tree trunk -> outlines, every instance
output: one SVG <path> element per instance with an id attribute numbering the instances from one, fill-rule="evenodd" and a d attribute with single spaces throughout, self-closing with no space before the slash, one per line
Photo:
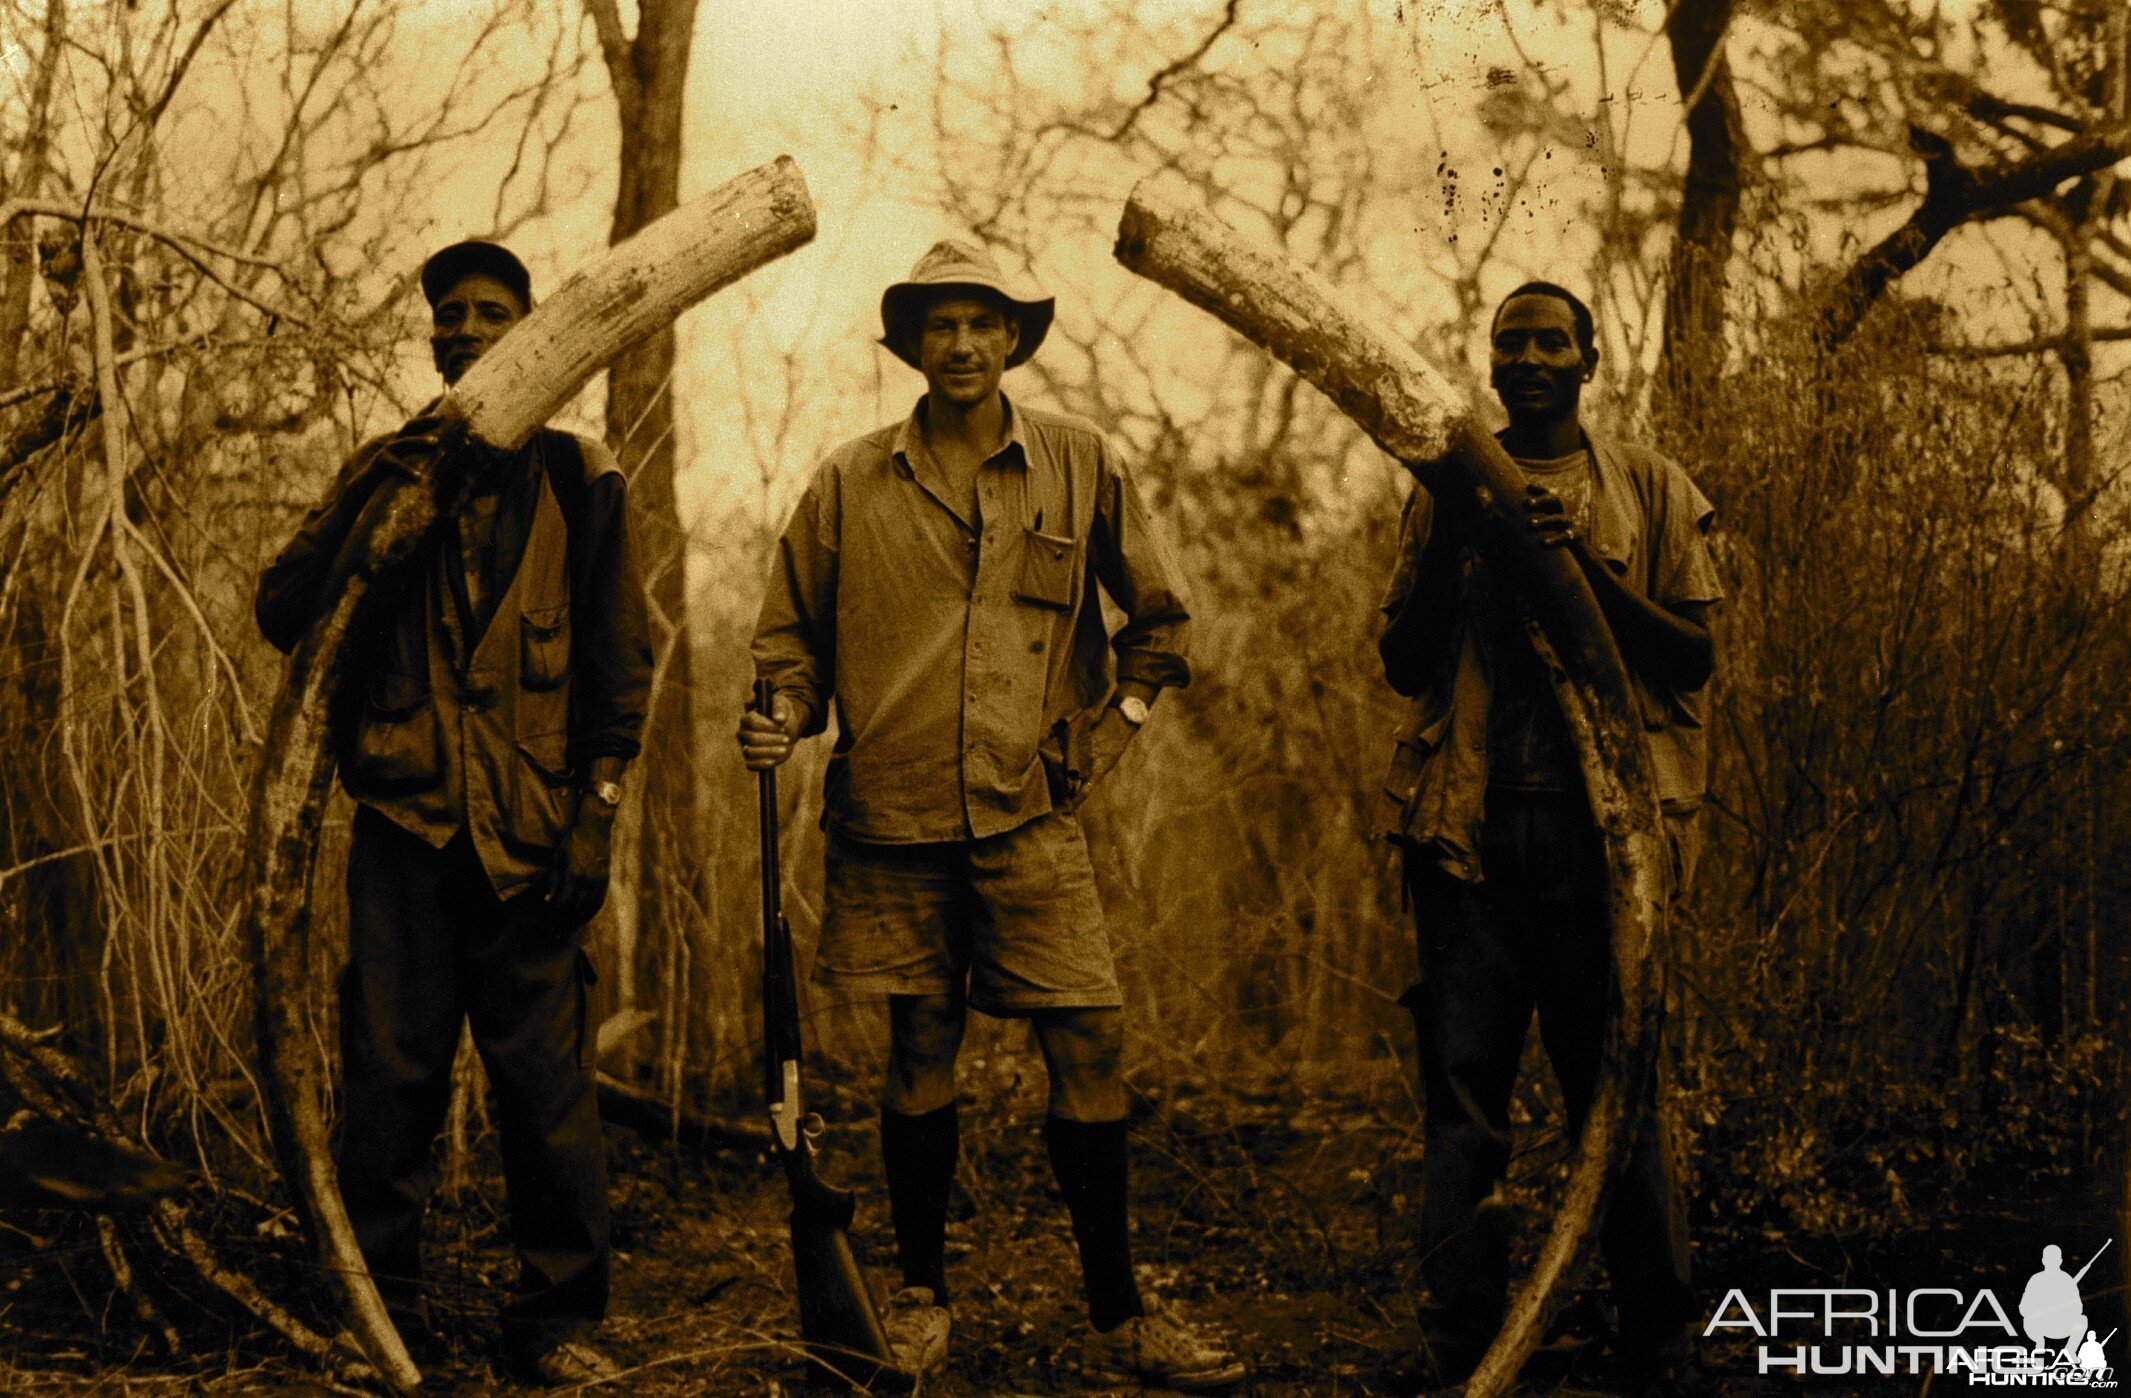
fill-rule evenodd
<path id="1" fill-rule="evenodd" d="M 50 113 L 56 70 L 66 35 L 66 0 L 48 0 L 42 52 L 28 98 L 27 126 L 18 161 L 5 187 L 0 189 L 0 200 L 33 199 L 40 195 L 49 157 Z M 0 283 L 0 385 L 15 386 L 20 380 L 18 369 L 22 338 L 28 325 L 36 258 L 29 217 L 15 219 L 13 227 L 0 227 L 0 261 L 6 268 Z"/>
<path id="2" fill-rule="evenodd" d="M 2061 203 L 2062 224 L 2060 238 L 2064 259 L 2066 324 L 2059 352 L 2067 389 L 2062 488 L 2069 527 L 2091 539 L 2093 531 L 2086 526 L 2099 485 L 2096 457 L 2092 311 L 2093 245 L 2102 225 L 2116 175 L 2106 172 L 2081 180 Z"/>
<path id="3" fill-rule="evenodd" d="M 643 791 L 632 795 L 619 819 L 615 845 L 626 858 L 616 862 L 606 922 L 615 940 L 614 1013 L 635 1009 L 636 965 L 645 910 L 661 880 L 686 886 L 698 881 L 709 862 L 699 857 L 698 786 L 686 575 L 687 539 L 677 508 L 672 380 L 677 345 L 670 326 L 620 357 L 609 369 L 605 436 L 629 478 L 634 514 L 644 547 L 654 651 L 664 657 L 668 682 L 657 688 L 644 731 Z M 620 243 L 677 205 L 682 157 L 684 97 L 698 0 L 640 0 L 636 35 L 624 36 L 616 0 L 587 0 L 607 65 L 619 120 L 619 177 L 609 242 Z"/>
<path id="4" fill-rule="evenodd" d="M 1566 1192 L 1532 1277 L 1465 1392 L 1485 1398 L 1507 1391 L 1588 1251 L 1606 1186 L 1633 1135 L 1654 1054 L 1662 959 L 1653 952 L 1666 907 L 1666 855 L 1650 755 L 1627 671 L 1587 581 L 1566 551 L 1540 548 L 1522 525 L 1522 474 L 1436 371 L 1389 331 L 1352 310 L 1328 284 L 1278 251 L 1255 248 L 1202 207 L 1175 175 L 1155 175 L 1136 188 L 1121 220 L 1116 252 L 1121 263 L 1202 307 L 1283 360 L 1330 398 L 1435 493 L 1464 492 L 1495 522 L 1489 559 L 1517 582 L 1536 612 L 1544 636 L 1540 651 L 1577 744 L 1594 818 L 1604 841 L 1616 995 L 1597 1089 Z"/>
<path id="5" fill-rule="evenodd" d="M 1686 110 L 1689 156 L 1666 283 L 1664 332 L 1658 380 L 1662 401 L 1658 419 L 1678 430 L 1701 421 L 1724 365 L 1728 273 L 1742 193 L 1742 168 L 1747 156 L 1739 103 L 1723 44 L 1733 12 L 1733 0 L 1678 0 L 1666 24 L 1677 82 Z"/>
<path id="6" fill-rule="evenodd" d="M 328 1155 L 322 1103 L 325 1073 L 307 1015 L 314 998 L 309 900 L 313 860 L 334 770 L 327 724 L 328 704 L 337 687 L 343 638 L 375 579 L 406 563 L 453 501 L 439 501 L 425 470 L 422 480 L 383 487 L 360 517 L 337 565 L 331 607 L 289 659 L 253 790 L 242 885 L 247 891 L 246 932 L 257 975 L 261 1081 L 276 1149 L 324 1270 L 339 1285 L 351 1330 L 393 1386 L 410 1392 L 421 1383 L 362 1263 Z M 812 238 L 815 215 L 797 166 L 783 158 L 728 183 L 604 255 L 543 304 L 478 363 L 449 394 L 473 434 L 497 446 L 518 446 L 616 353 L 667 326 L 689 305 Z"/>

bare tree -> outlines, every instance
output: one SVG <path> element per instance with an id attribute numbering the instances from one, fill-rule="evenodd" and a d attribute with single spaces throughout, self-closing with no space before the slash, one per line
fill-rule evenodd
<path id="1" fill-rule="evenodd" d="M 120 1103 L 178 1153 L 265 1164 L 258 1119 L 243 1106 L 249 1043 L 229 902 L 242 786 L 260 735 L 262 659 L 245 606 L 262 542 L 279 537 L 378 410 L 403 413 L 394 367 L 410 278 L 377 274 L 378 264 L 412 266 L 404 243 L 444 174 L 479 136 L 520 142 L 520 170 L 542 166 L 567 130 L 575 36 L 513 0 L 484 5 L 421 54 L 409 51 L 396 7 L 354 0 L 297 14 L 232 6 L 82 5 L 48 5 L 26 39 L 34 79 L 0 131 L 8 262 L 0 320 L 13 371 L 0 395 L 0 646 L 7 653 L 0 709 L 14 755 L 0 767 L 0 918 L 10 927 L 4 963 L 25 1012 L 66 1025 Z M 522 220 L 549 196 L 537 177 L 529 187 L 507 179 L 499 221 Z"/>
<path id="2" fill-rule="evenodd" d="M 1690 146 L 1666 282 L 1665 327 L 1658 383 L 1669 398 L 1667 413 L 1677 417 L 1697 418 L 1709 408 L 1709 388 L 1725 365 L 1726 296 L 1743 188 L 1754 162 L 1743 128 L 1740 105 L 1725 44 L 1736 9 L 1733 0 L 1683 0 L 1671 7 L 1665 25 Z"/>
<path id="3" fill-rule="evenodd" d="M 629 477 L 637 521 L 645 539 L 657 671 L 644 742 L 657 758 L 642 764 L 644 780 L 633 783 L 615 832 L 615 864 L 607 921 L 616 933 L 616 1009 L 633 1010 L 644 905 L 651 897 L 670 896 L 676 915 L 702 876 L 696 729 L 686 573 L 687 541 L 675 498 L 676 443 L 672 391 L 677 338 L 670 327 L 616 361 L 607 375 L 606 435 Z M 617 243 L 677 205 L 683 157 L 683 107 L 698 0 L 639 0 L 635 35 L 626 32 L 617 0 L 584 0 L 608 71 L 619 131 L 618 178 L 609 240 Z"/>

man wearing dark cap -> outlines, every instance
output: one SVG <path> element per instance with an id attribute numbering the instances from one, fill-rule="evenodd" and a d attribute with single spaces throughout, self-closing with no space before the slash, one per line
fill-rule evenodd
<path id="1" fill-rule="evenodd" d="M 340 986 L 344 1103 L 338 1166 L 345 1200 L 366 1261 L 403 1330 L 423 1339 L 418 1235 L 432 1179 L 429 1155 L 448 1108 L 461 1025 L 469 1022 L 494 1095 L 520 1280 L 502 1321 L 507 1358 L 528 1377 L 554 1384 L 613 1378 L 615 1366 L 582 1338 L 603 1318 L 609 1289 L 609 1247 L 603 1151 L 585 1021 L 592 968 L 579 934 L 606 896 L 611 828 L 625 765 L 637 754 L 652 666 L 644 601 L 618 464 L 598 441 L 544 428 L 517 452 L 497 453 L 467 435 L 449 393 L 403 429 L 362 446 L 263 577 L 255 606 L 260 628 L 280 650 L 292 650 L 327 607 L 326 586 L 358 515 L 375 494 L 425 466 L 452 510 L 399 574 L 380 580 L 354 631 L 332 722 L 343 786 L 356 803 L 348 864 L 349 962 Z M 474 241 L 442 249 L 422 268 L 436 366 L 451 386 L 531 308 L 530 278 L 520 260 L 498 244 Z"/>
<path id="2" fill-rule="evenodd" d="M 1396 807 L 1389 834 L 1400 845 L 1419 938 L 1420 981 L 1401 998 L 1414 1014 L 1425 1093 L 1423 1179 L 1418 1238 L 1427 1296 L 1420 1361 L 1401 1376 L 1413 1387 L 1461 1382 L 1482 1358 L 1505 1313 L 1510 1240 L 1498 1190 L 1511 1155 L 1510 1100 L 1534 1015 L 1573 1130 L 1580 1132 L 1598 1080 L 1611 970 L 1603 846 L 1585 794 L 1577 750 L 1529 633 L 1525 606 L 1479 550 L 1485 523 L 1468 504 L 1415 489 L 1408 502 L 1380 647 L 1388 681 L 1412 700 L 1386 788 Z M 1567 549 L 1589 581 L 1634 682 L 1663 808 L 1675 897 L 1693 870 L 1694 816 L 1705 790 L 1708 752 L 1701 693 L 1715 668 L 1708 613 L 1723 595 L 1705 541 L 1714 510 L 1681 467 L 1655 452 L 1584 427 L 1579 394 L 1600 362 L 1591 312 L 1575 294 L 1548 282 L 1521 285 L 1500 304 L 1490 329 L 1492 384 L 1509 418 L 1500 442 L 1526 476 L 1525 525 L 1542 545 Z M 1613 1378 L 1629 1392 L 1671 1392 L 1692 1379 L 1696 1314 L 1684 1217 L 1656 1126 L 1644 1131 L 1611 1194 L 1600 1239 L 1621 1322 L 1612 1344 Z"/>
<path id="3" fill-rule="evenodd" d="M 738 735 L 750 769 L 783 763 L 797 740 L 838 724 L 826 785 L 826 901 L 815 979 L 840 992 L 887 997 L 892 1031 L 881 1120 L 883 1154 L 904 1287 L 892 1299 L 886 1325 L 907 1365 L 920 1373 L 944 1359 L 948 1329 L 944 1228 L 959 1144 L 954 1069 L 969 1009 L 1032 1021 L 1050 1079 L 1045 1141 L 1078 1244 L 1091 1326 L 1085 1338 L 1089 1369 L 1189 1391 L 1216 1391 L 1242 1379 L 1244 1367 L 1138 1292 L 1129 1255 L 1122 998 L 1077 808 L 1139 730 L 1160 690 L 1189 680 L 1182 648 L 1188 617 L 1175 575 L 1117 450 L 1091 422 L 1008 401 L 1000 375 L 1035 354 L 1052 322 L 1052 299 L 1010 287 L 986 249 L 953 240 L 936 245 L 882 298 L 883 345 L 926 377 L 927 391 L 908 418 L 843 445 L 822 463 L 780 541 L 754 644 L 757 671 L 775 690 L 774 715 L 745 715 Z M 1097 586 L 1125 615 L 1120 630 L 1107 633 Z"/>

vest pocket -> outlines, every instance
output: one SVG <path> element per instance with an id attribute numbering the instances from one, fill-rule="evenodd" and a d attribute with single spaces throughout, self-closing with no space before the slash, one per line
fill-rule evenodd
<path id="1" fill-rule="evenodd" d="M 1015 599 L 1055 610 L 1068 610 L 1072 607 L 1078 549 L 1076 539 L 1048 535 L 1032 529 L 1025 529 L 1022 563 L 1012 594 Z"/>
<path id="2" fill-rule="evenodd" d="M 1430 756 L 1441 747 L 1449 729 L 1450 709 L 1445 703 L 1432 711 L 1420 701 L 1414 701 L 1407 719 L 1395 734 L 1393 756 L 1384 780 L 1384 793 L 1402 806 L 1409 802 L 1418 787 L 1421 773 Z"/>
<path id="3" fill-rule="evenodd" d="M 523 688 L 536 691 L 559 688 L 568 678 L 570 643 L 568 624 L 568 607 L 566 603 L 558 606 L 524 610 L 521 619 L 520 681 Z"/>
<path id="4" fill-rule="evenodd" d="M 568 735 L 566 729 L 520 738 L 518 745 L 522 754 L 535 771 L 552 783 L 565 785 L 571 778 L 567 758 Z"/>
<path id="5" fill-rule="evenodd" d="M 437 721 L 426 677 L 388 670 L 371 676 L 367 705 L 357 732 L 351 764 L 363 785 L 382 791 L 414 792 L 435 784 L 443 775 Z"/>
<path id="6" fill-rule="evenodd" d="M 569 790 L 573 778 L 568 766 L 568 731 L 560 729 L 518 739 L 517 746 L 521 759 L 514 777 L 515 797 L 509 823 L 516 838 L 531 847 L 554 849 L 566 834 L 571 810 Z"/>

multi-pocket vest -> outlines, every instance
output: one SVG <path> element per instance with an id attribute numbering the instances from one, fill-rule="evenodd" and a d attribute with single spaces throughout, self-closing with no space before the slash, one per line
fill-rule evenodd
<path id="1" fill-rule="evenodd" d="M 557 471 L 581 480 L 587 455 L 568 434 L 543 430 L 526 449 L 538 458 L 538 500 L 521 559 L 478 637 L 462 636 L 449 570 L 463 567 L 457 549 L 427 549 L 428 560 L 381 618 L 363 670 L 349 674 L 342 700 L 340 771 L 348 793 L 440 849 L 463 827 L 467 830 L 499 897 L 525 890 L 547 870 L 572 816 L 569 728 L 572 674 L 567 522 L 554 488 Z"/>

